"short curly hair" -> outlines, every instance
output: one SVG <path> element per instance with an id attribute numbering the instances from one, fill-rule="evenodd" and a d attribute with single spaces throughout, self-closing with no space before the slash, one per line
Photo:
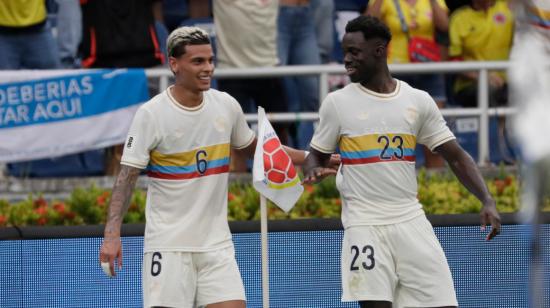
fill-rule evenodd
<path id="1" fill-rule="evenodd" d="M 190 45 L 195 45 L 210 44 L 210 39 L 208 33 L 204 30 L 200 28 L 196 27 L 179 27 L 171 32 L 167 39 L 166 43 L 168 56 L 177 58 L 185 53 L 185 46 Z"/>
<path id="2" fill-rule="evenodd" d="M 346 33 L 353 32 L 362 32 L 365 40 L 375 38 L 379 38 L 385 40 L 386 44 L 390 42 L 392 38 L 392 34 L 386 24 L 385 24 L 379 19 L 375 17 L 368 15 L 362 15 L 348 22 L 345 29 Z"/>

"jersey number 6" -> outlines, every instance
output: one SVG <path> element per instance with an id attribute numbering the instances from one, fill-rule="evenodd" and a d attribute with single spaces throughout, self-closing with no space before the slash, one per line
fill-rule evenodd
<path id="1" fill-rule="evenodd" d="M 207 160 L 205 159 L 203 159 L 207 157 L 207 155 L 206 151 L 202 150 L 200 150 L 196 152 L 196 167 L 198 172 L 202 175 L 206 172 L 208 164 Z M 201 158 L 201 155 L 203 155 L 203 158 Z"/>

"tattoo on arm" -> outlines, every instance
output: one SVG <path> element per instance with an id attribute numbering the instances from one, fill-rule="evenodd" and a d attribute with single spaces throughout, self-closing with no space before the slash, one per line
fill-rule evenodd
<path id="1" fill-rule="evenodd" d="M 110 202 L 107 223 L 105 229 L 105 236 L 112 235 L 120 235 L 120 227 L 122 223 L 124 215 L 125 215 L 128 209 L 133 191 L 141 170 L 141 169 L 124 165 L 122 165 L 113 189 Z"/>

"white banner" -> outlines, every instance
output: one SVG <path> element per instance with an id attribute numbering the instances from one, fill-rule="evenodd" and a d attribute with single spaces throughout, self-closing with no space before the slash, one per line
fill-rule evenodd
<path id="1" fill-rule="evenodd" d="M 112 70 L 14 71 L 0 72 L 0 162 L 5 163 L 47 158 L 76 153 L 124 143 L 133 116 L 139 105 L 149 99 L 145 72 L 141 69 Z"/>
<path id="2" fill-rule="evenodd" d="M 262 107 L 258 107 L 258 139 L 254 157 L 253 174 L 253 185 L 258 192 L 269 199 L 286 212 L 290 211 L 303 192 L 303 187 L 301 184 L 295 168 L 289 156 L 285 151 L 282 146 L 279 139 L 268 120 Z"/>

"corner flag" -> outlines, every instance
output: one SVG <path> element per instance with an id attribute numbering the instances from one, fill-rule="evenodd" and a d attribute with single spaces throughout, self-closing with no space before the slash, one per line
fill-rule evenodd
<path id="1" fill-rule="evenodd" d="M 258 139 L 254 157 L 253 174 L 253 186 L 259 193 L 269 199 L 286 212 L 292 208 L 303 192 L 303 188 L 290 157 L 285 151 L 282 146 L 279 139 L 268 120 L 262 107 L 258 107 Z"/>

